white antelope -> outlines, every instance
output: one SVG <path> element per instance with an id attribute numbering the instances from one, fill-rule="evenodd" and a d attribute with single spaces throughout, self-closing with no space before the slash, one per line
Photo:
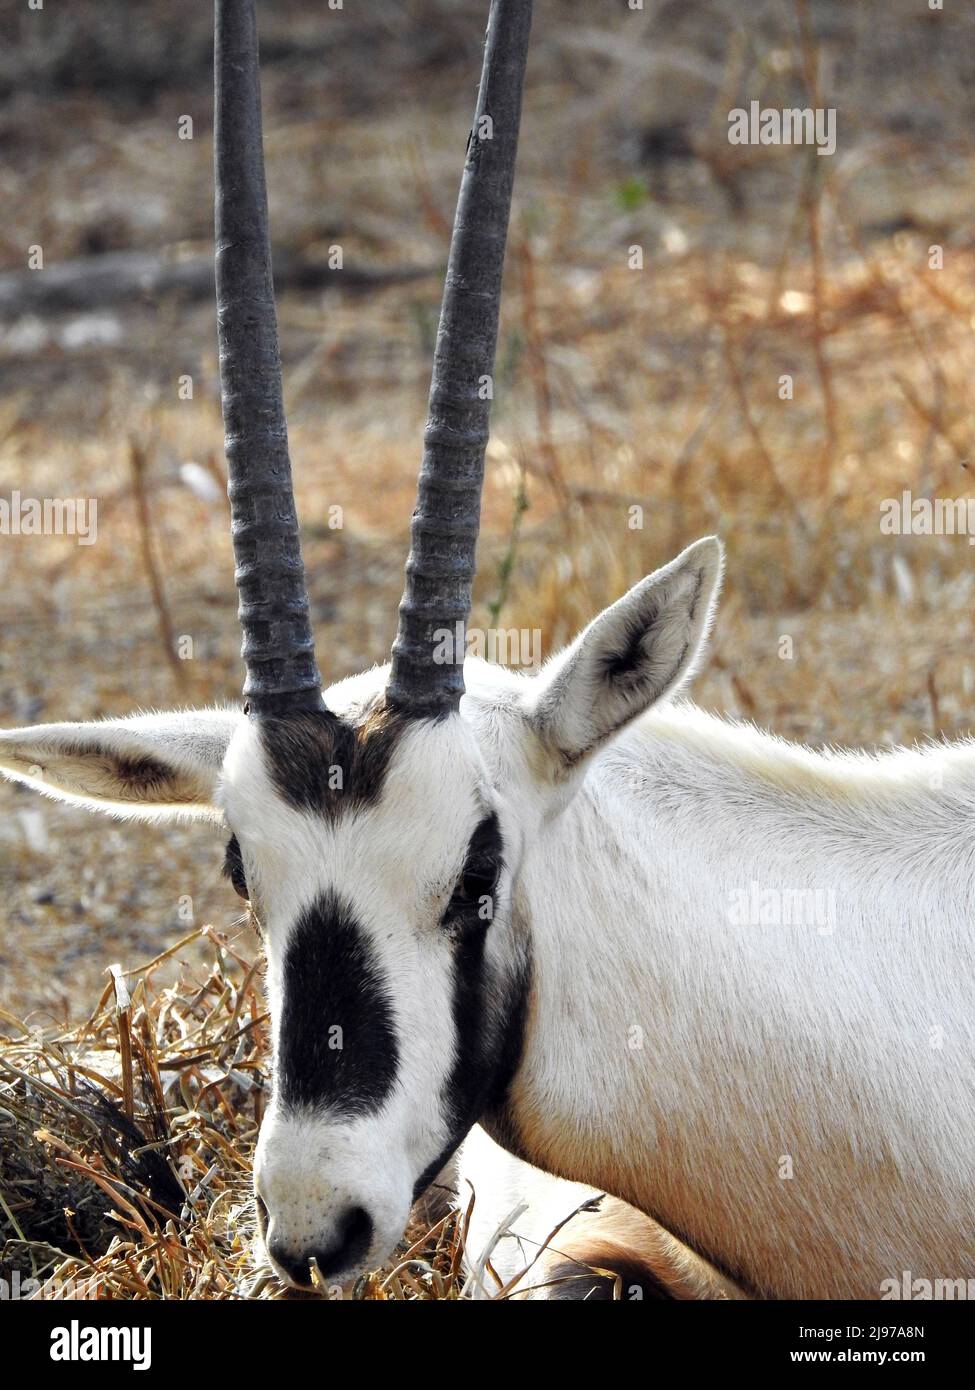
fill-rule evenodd
<path id="1" fill-rule="evenodd" d="M 229 828 L 228 868 L 265 935 L 275 1086 L 256 1154 L 255 1191 L 271 1264 L 289 1281 L 306 1285 L 312 1257 L 326 1278 L 345 1279 L 384 1260 L 399 1242 L 411 1208 L 478 1122 L 513 1158 L 500 1161 L 480 1140 L 467 1152 L 488 1232 L 492 1217 L 542 1180 L 516 1159 L 619 1200 L 554 1240 L 566 1259 L 651 1263 L 664 1245 L 681 1292 L 812 1298 L 882 1295 L 887 1279 L 975 1276 L 975 1025 L 975 746 L 967 742 L 887 755 L 819 754 L 670 701 L 690 677 L 712 618 L 722 565 L 718 542 L 703 539 L 624 595 L 533 679 L 475 660 L 437 661 L 438 637 L 468 617 L 489 406 L 480 387 L 493 368 L 502 267 L 531 10 L 530 0 L 493 0 L 474 126 L 493 135 L 469 143 L 449 262 L 405 591 L 391 663 L 321 690 L 309 621 L 290 477 L 268 251 L 253 0 L 216 0 L 217 277 L 223 399 L 246 679 L 244 707 L 24 728 L 0 735 L 3 771 L 43 792 L 120 816 L 197 815 Z M 827 914 L 777 911 L 775 902 L 822 902 Z"/>

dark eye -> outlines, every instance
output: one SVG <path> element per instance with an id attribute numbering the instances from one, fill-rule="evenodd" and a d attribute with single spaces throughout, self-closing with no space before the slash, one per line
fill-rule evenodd
<path id="1" fill-rule="evenodd" d="M 468 843 L 464 867 L 454 889 L 444 917 L 444 923 L 452 936 L 463 937 L 489 926 L 494 917 L 494 900 L 504 860 L 502 839 L 496 815 L 492 814 L 479 823 Z"/>
<path id="2" fill-rule="evenodd" d="M 456 939 L 467 938 L 470 934 L 483 932 L 492 922 L 494 915 L 494 897 L 497 887 L 501 866 L 500 862 L 493 864 L 468 864 L 456 885 L 443 919 L 449 934 Z"/>
<path id="3" fill-rule="evenodd" d="M 240 847 L 236 836 L 232 836 L 226 847 L 223 871 L 224 876 L 230 881 L 234 889 L 241 898 L 248 900 L 249 896 Z"/>
<path id="4" fill-rule="evenodd" d="M 459 882 L 454 894 L 456 900 L 478 906 L 482 898 L 492 896 L 496 888 L 500 874 L 500 864 L 466 869 Z"/>

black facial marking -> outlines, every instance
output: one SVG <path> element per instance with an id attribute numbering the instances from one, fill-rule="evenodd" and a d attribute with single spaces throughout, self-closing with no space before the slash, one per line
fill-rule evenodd
<path id="1" fill-rule="evenodd" d="M 298 712 L 285 717 L 266 717 L 259 722 L 261 742 L 269 761 L 271 774 L 278 792 L 292 807 L 333 817 L 378 801 L 393 750 L 408 719 L 384 705 L 377 706 L 358 724 L 349 723 L 327 710 Z"/>
<path id="2" fill-rule="evenodd" d="M 445 1096 L 451 1128 L 457 1130 L 470 1116 L 472 1123 L 482 1095 L 489 1093 L 493 1080 L 492 1059 L 485 1031 L 489 1024 L 487 1002 L 488 981 L 484 958 L 486 939 L 484 933 L 472 932 L 459 942 L 454 957 L 453 1000 L 452 1012 L 456 1033 L 456 1054 L 453 1068 L 447 1083 Z"/>
<path id="3" fill-rule="evenodd" d="M 224 863 L 222 873 L 230 881 L 234 889 L 241 898 L 248 900 L 249 896 L 240 847 L 236 836 L 232 835 L 226 846 Z"/>
<path id="4" fill-rule="evenodd" d="M 414 1201 L 425 1191 L 471 1128 L 485 1112 L 502 1106 L 522 1055 L 531 972 L 527 938 L 523 938 L 521 957 L 507 976 L 502 977 L 486 962 L 487 924 L 478 913 L 478 898 L 468 898 L 461 886 L 466 875 L 482 881 L 491 874 L 495 881 L 503 859 L 503 843 L 495 814 L 481 822 L 470 841 L 464 871 L 443 921 L 454 942 L 452 1015 L 456 1040 L 453 1064 L 442 1095 L 451 1137 L 440 1154 L 423 1172 L 414 1187 Z"/>
<path id="5" fill-rule="evenodd" d="M 457 1036 L 454 1064 L 443 1092 L 451 1135 L 441 1151 L 421 1174 L 414 1187 L 413 1200 L 419 1199 L 456 1151 L 474 1123 L 505 1112 L 508 1092 L 522 1057 L 527 1019 L 532 966 L 527 944 L 520 959 L 508 978 L 487 983 L 483 952 L 485 937 L 476 935 L 459 951 L 455 966 L 453 1014 Z M 489 1132 L 497 1132 L 497 1125 L 487 1124 Z"/>
<path id="6" fill-rule="evenodd" d="M 285 1109 L 328 1107 L 351 1119 L 379 1109 L 394 1085 L 398 1060 L 398 1048 L 388 991 L 368 938 L 349 907 L 332 891 L 320 895 L 298 918 L 287 945 L 283 970 L 284 987 L 276 1063 L 276 1084 Z"/>

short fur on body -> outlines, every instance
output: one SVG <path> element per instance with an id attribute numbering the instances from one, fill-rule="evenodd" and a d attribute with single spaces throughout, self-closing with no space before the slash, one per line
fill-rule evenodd
<path id="1" fill-rule="evenodd" d="M 0 767 L 17 780 L 122 815 L 181 813 L 223 818 L 237 842 L 248 891 L 266 939 L 277 1076 L 256 1159 L 256 1187 L 274 1267 L 301 1284 L 313 1255 L 325 1275 L 345 1278 L 386 1258 L 400 1238 L 413 1201 L 477 1121 L 512 1154 L 562 1178 L 611 1194 L 653 1218 L 738 1288 L 760 1297 L 880 1297 L 884 1279 L 975 1274 L 970 1194 L 975 1161 L 975 941 L 969 908 L 975 886 L 975 746 L 968 742 L 884 755 L 816 753 L 681 704 L 667 704 L 693 670 L 710 621 L 721 570 L 718 543 L 706 539 L 633 589 L 533 678 L 468 659 L 460 714 L 403 723 L 374 757 L 346 749 L 381 734 L 386 667 L 344 681 L 325 692 L 330 719 L 369 733 L 334 736 L 324 724 L 298 751 L 234 711 L 145 716 L 103 724 L 46 726 L 0 734 Z M 319 779 L 321 797 L 289 793 L 289 765 L 297 786 Z M 348 773 L 348 802 L 327 781 Z M 315 980 L 326 995 L 316 1015 Z"/>

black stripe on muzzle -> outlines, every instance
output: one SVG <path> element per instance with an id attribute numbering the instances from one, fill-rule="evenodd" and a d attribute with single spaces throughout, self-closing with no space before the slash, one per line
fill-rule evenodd
<path id="1" fill-rule="evenodd" d="M 378 1110 L 392 1090 L 398 1065 L 398 1048 L 389 993 L 371 943 L 351 908 L 334 892 L 323 893 L 300 916 L 292 930 L 285 955 L 283 974 L 284 991 L 278 1033 L 275 1082 L 285 1109 L 326 1108 L 352 1119 Z"/>

